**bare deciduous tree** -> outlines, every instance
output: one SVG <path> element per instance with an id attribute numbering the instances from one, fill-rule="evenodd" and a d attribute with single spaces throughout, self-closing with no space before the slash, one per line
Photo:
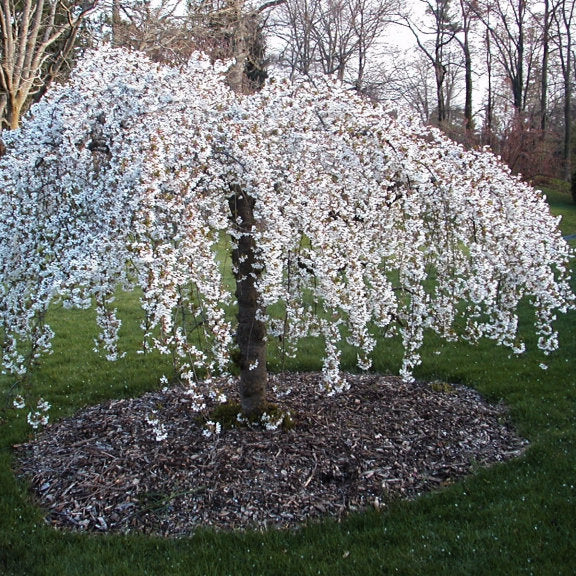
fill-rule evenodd
<path id="1" fill-rule="evenodd" d="M 392 67 L 385 72 L 382 94 L 385 100 L 391 102 L 398 102 L 402 107 L 406 107 L 415 111 L 421 121 L 425 124 L 429 124 L 432 120 L 435 98 L 434 78 L 428 62 L 423 55 L 419 54 L 417 58 L 408 58 L 397 55 L 394 59 Z"/>
<path id="2" fill-rule="evenodd" d="M 528 99 L 528 92 L 532 77 L 535 59 L 539 51 L 533 37 L 534 27 L 533 15 L 528 9 L 530 0 L 511 0 L 501 1 L 488 0 L 483 3 L 478 2 L 474 4 L 478 17 L 483 21 L 490 38 L 490 45 L 507 82 L 510 86 L 513 106 L 518 113 L 524 112 Z"/>
<path id="3" fill-rule="evenodd" d="M 283 5 L 281 16 L 275 26 L 275 32 L 284 45 L 281 57 L 284 64 L 288 66 L 292 73 L 297 72 L 306 75 L 311 73 L 317 60 L 317 49 L 315 35 L 315 28 L 319 3 L 315 0 L 290 0 Z"/>
<path id="4" fill-rule="evenodd" d="M 350 83 L 361 92 L 366 88 L 367 71 L 385 29 L 397 11 L 396 0 L 377 1 L 373 0 L 286 0 L 275 24 L 275 34 L 283 45 L 280 58 L 283 63 L 289 67 L 292 73 L 305 74 L 315 71 L 336 75 L 339 79 Z"/>
<path id="5" fill-rule="evenodd" d="M 448 70 L 447 65 L 449 57 L 450 46 L 455 39 L 460 27 L 452 10 L 450 0 L 422 0 L 425 16 L 425 21 L 420 25 L 413 19 L 406 17 L 404 21 L 412 33 L 420 50 L 429 61 L 434 71 L 436 91 L 437 121 L 440 126 L 448 119 L 448 109 L 446 103 L 445 81 L 447 77 Z"/>
<path id="6" fill-rule="evenodd" d="M 574 184 L 576 176 L 571 174 L 572 112 L 573 68 L 574 49 L 572 32 L 576 15 L 576 0 L 558 0 L 553 9 L 553 24 L 554 32 L 552 41 L 556 48 L 560 64 L 564 97 L 563 115 L 564 127 L 562 154 L 565 180 L 569 180 L 571 176 L 573 181 L 573 197 L 576 202 L 576 188 Z"/>
<path id="7" fill-rule="evenodd" d="M 469 0 L 459 0 L 461 23 L 461 37 L 456 35 L 456 39 L 462 48 L 464 60 L 465 78 L 465 94 L 464 117 L 464 126 L 469 140 L 472 139 L 472 134 L 474 129 L 473 110 L 473 94 L 474 90 L 473 83 L 473 63 L 471 41 L 471 36 L 473 23 L 476 18 L 474 11 Z"/>
<path id="8" fill-rule="evenodd" d="M 0 114 L 3 127 L 13 129 L 18 127 L 22 115 L 32 98 L 44 92 L 49 84 L 59 73 L 69 57 L 75 44 L 78 33 L 84 20 L 97 6 L 99 0 L 0 0 Z"/>
<path id="9" fill-rule="evenodd" d="M 195 48 L 190 27 L 190 20 L 187 14 L 184 0 L 158 0 L 153 3 L 148 0 L 141 2 L 131 2 L 120 0 L 112 0 L 111 37 L 112 44 L 117 47 L 126 47 L 146 53 L 153 61 L 176 63 L 186 61 Z"/>

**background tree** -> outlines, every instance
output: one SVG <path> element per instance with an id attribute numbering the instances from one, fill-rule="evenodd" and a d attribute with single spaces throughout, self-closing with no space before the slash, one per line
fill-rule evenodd
<path id="1" fill-rule="evenodd" d="M 534 55 L 533 51 L 527 50 L 526 40 L 529 15 L 528 0 L 511 0 L 503 2 L 488 2 L 476 4 L 477 14 L 484 24 L 490 36 L 490 45 L 494 52 L 510 86 L 513 107 L 519 115 L 525 108 L 527 96 L 527 88 L 529 84 Z"/>
<path id="2" fill-rule="evenodd" d="M 431 1 L 423 0 L 424 20 L 421 24 L 411 17 L 405 17 L 405 23 L 412 33 L 419 49 L 429 61 L 434 72 L 436 95 L 436 121 L 439 126 L 443 125 L 448 119 L 447 94 L 445 82 L 447 78 L 449 63 L 452 59 L 449 48 L 455 43 L 455 39 L 460 27 L 453 12 L 450 0 L 437 0 Z"/>
<path id="3" fill-rule="evenodd" d="M 280 62 L 289 69 L 292 75 L 296 73 L 308 75 L 314 72 L 318 60 L 315 29 L 319 4 L 316 0 L 292 0 L 283 4 L 274 26 L 274 32 L 283 44 L 280 54 Z"/>
<path id="4" fill-rule="evenodd" d="M 110 40 L 113 46 L 134 49 L 144 53 L 157 62 L 185 63 L 197 46 L 194 41 L 191 21 L 186 11 L 186 3 L 182 0 L 161 0 L 157 2 L 144 1 L 112 0 L 111 13 L 105 13 L 105 22 L 110 22 Z"/>
<path id="5" fill-rule="evenodd" d="M 337 78 L 350 84 L 360 91 L 370 90 L 371 82 L 367 82 L 367 74 L 371 77 L 370 70 L 375 68 L 377 58 L 386 28 L 397 9 L 395 0 L 388 0 L 384 2 L 371 0 L 287 0 L 281 7 L 274 19 L 273 34 L 281 44 L 279 59 L 280 63 L 288 67 L 292 72 L 305 75 L 320 71 L 326 74 L 334 74 Z"/>
<path id="6" fill-rule="evenodd" d="M 123 47 L 137 50 L 146 54 L 155 61 L 179 65 L 185 64 L 193 52 L 200 50 L 209 55 L 212 60 L 226 60 L 230 62 L 229 80 L 240 92 L 257 90 L 266 78 L 266 41 L 263 30 L 266 13 L 285 0 L 272 0 L 254 7 L 250 6 L 243 0 L 208 1 L 162 0 L 158 2 L 143 1 L 113 0 L 110 12 L 104 14 L 103 25 L 111 27 L 109 34 L 104 36 L 116 47 Z"/>
<path id="7" fill-rule="evenodd" d="M 542 17 L 542 28 L 541 32 L 542 36 L 541 42 L 542 46 L 541 75 L 540 88 L 540 129 L 543 135 L 547 129 L 548 111 L 548 88 L 549 66 L 550 40 L 550 31 L 552 23 L 552 16 L 550 4 L 550 0 L 543 0 L 544 10 Z"/>
<path id="8" fill-rule="evenodd" d="M 233 64 L 230 68 L 228 78 L 230 84 L 237 93 L 251 92 L 260 89 L 267 76 L 266 68 L 268 63 L 266 53 L 267 38 L 264 32 L 265 25 L 270 12 L 276 7 L 283 4 L 285 0 L 271 0 L 253 6 L 242 0 L 226 0 L 222 2 L 203 1 L 198 3 L 189 3 L 189 15 L 193 23 L 193 31 L 197 48 L 210 55 L 212 60 L 232 60 Z"/>
<path id="9" fill-rule="evenodd" d="M 576 2 L 572 0 L 559 0 L 552 8 L 552 24 L 553 34 L 551 42 L 555 45 L 560 64 L 562 89 L 563 93 L 563 130 L 562 147 L 563 175 L 566 180 L 575 179 L 572 170 L 571 158 L 572 154 L 572 146 L 573 100 L 572 96 L 574 88 L 573 67 L 574 50 L 572 33 L 575 20 Z M 573 195 L 576 202 L 576 195 Z"/>
<path id="10" fill-rule="evenodd" d="M 434 74 L 430 67 L 429 62 L 424 56 L 419 54 L 419 58 L 408 57 L 398 54 L 390 68 L 384 72 L 384 80 L 380 95 L 382 100 L 416 112 L 422 123 L 427 124 L 433 122 L 436 97 Z"/>
<path id="11" fill-rule="evenodd" d="M 2 126 L 8 128 L 17 128 L 23 113 L 34 98 L 42 94 L 53 79 L 57 77 L 70 56 L 83 21 L 96 8 L 98 0 L 86 1 L 80 0 L 3 0 L 0 4 L 0 114 L 2 120 Z"/>
<path id="12" fill-rule="evenodd" d="M 474 84 L 473 80 L 472 31 L 473 24 L 476 19 L 474 9 L 468 0 L 459 0 L 461 24 L 460 29 L 461 35 L 456 35 L 456 41 L 460 44 L 463 54 L 464 61 L 465 91 L 464 118 L 464 126 L 466 133 L 466 141 L 471 142 L 475 141 L 474 132 L 474 115 L 473 104 Z"/>
<path id="13" fill-rule="evenodd" d="M 330 79 L 316 78 L 314 83 L 277 80 L 252 96 L 237 96 L 226 87 L 225 71 L 196 56 L 184 70 L 155 65 L 141 56 L 107 49 L 88 56 L 67 86 L 55 87 L 38 105 L 21 130 L 7 134 L 7 153 L 0 161 L 0 320 L 4 369 L 20 375 L 49 346 L 52 333 L 44 318 L 51 301 L 84 308 L 95 302 L 102 350 L 114 360 L 120 322 L 113 305 L 118 286 L 141 288 L 145 345 L 173 355 L 177 372 L 201 404 L 197 381 L 200 376 L 231 371 L 233 356 L 240 367 L 240 396 L 243 413 L 256 417 L 266 409 L 266 350 L 279 336 L 290 351 L 305 336 L 314 335 L 325 341 L 324 386 L 333 392 L 347 386 L 338 364 L 344 346 L 357 350 L 359 367 L 367 370 L 378 339 L 397 335 L 405 350 L 401 373 L 408 380 L 420 360 L 419 349 L 428 330 L 446 339 L 488 337 L 520 353 L 525 348 L 517 333 L 519 301 L 533 303 L 538 346 L 548 353 L 559 345 L 552 324 L 555 313 L 574 306 L 567 270 L 570 251 L 540 194 L 516 178 L 491 154 L 464 150 L 438 132 L 402 117 L 400 121 Z M 238 322 L 230 320 L 228 306 L 232 302 L 223 278 L 220 242 L 225 231 L 232 245 Z"/>

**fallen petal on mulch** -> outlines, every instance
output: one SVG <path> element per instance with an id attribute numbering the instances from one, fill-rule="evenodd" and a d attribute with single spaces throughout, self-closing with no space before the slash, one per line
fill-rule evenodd
<path id="1" fill-rule="evenodd" d="M 321 375 L 314 373 L 290 373 L 270 376 L 270 399 L 291 413 L 294 425 L 292 429 L 266 430 L 242 427 L 223 429 L 220 434 L 204 435 L 209 412 L 196 413 L 185 390 L 176 388 L 146 394 L 139 398 L 113 401 L 81 411 L 74 416 L 51 425 L 28 444 L 17 447 L 20 472 L 29 478 L 42 506 L 48 510 L 47 520 L 56 527 L 103 532 L 140 532 L 174 536 L 186 535 L 201 526 L 230 529 L 295 527 L 314 517 L 341 516 L 352 510 L 381 505 L 392 497 L 411 497 L 457 480 L 475 469 L 518 456 L 528 444 L 508 427 L 504 408 L 487 404 L 476 392 L 465 387 L 434 383 L 405 383 L 396 377 L 373 375 L 348 375 L 350 390 L 330 397 L 319 392 Z M 221 381 L 230 399 L 235 394 L 234 383 Z M 151 422 L 161 426 L 166 438 L 158 441 Z"/>

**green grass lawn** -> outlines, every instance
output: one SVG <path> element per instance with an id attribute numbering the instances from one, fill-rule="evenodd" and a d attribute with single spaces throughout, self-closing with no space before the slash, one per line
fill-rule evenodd
<path id="1" fill-rule="evenodd" d="M 550 357 L 542 357 L 535 349 L 534 341 L 528 338 L 528 353 L 510 359 L 508 351 L 485 342 L 476 347 L 429 342 L 418 377 L 470 384 L 492 401 L 505 403 L 519 432 L 532 442 L 522 458 L 478 472 L 468 479 L 410 502 L 396 500 L 382 510 L 353 515 L 340 523 L 329 520 L 292 531 L 224 534 L 201 530 L 188 539 L 173 540 L 135 535 L 87 535 L 57 532 L 44 524 L 42 511 L 35 506 L 25 483 L 13 477 L 11 446 L 25 441 L 31 433 L 23 415 L 9 411 L 0 413 L 0 575 L 20 576 L 219 575 L 440 575 L 570 575 L 576 572 L 576 353 L 575 313 L 559 318 L 561 350 Z M 135 355 L 136 339 L 130 341 L 139 320 L 132 296 L 126 295 L 119 302 L 124 322 L 126 358 L 110 364 L 90 352 L 96 331 L 92 312 L 53 310 L 53 320 L 58 327 L 54 353 L 34 375 L 35 389 L 53 404 L 52 419 L 108 398 L 136 395 L 158 386 L 159 375 L 170 372 L 170 363 L 161 355 Z M 567 194 L 548 192 L 553 211 L 564 214 L 563 234 L 576 234 L 576 208 Z M 376 368 L 382 371 L 398 371 L 400 350 L 393 344 L 380 348 Z M 313 350 L 288 364 L 289 369 L 318 369 L 318 362 Z"/>
<path id="2" fill-rule="evenodd" d="M 555 188 L 544 188 L 547 198 L 553 212 L 562 215 L 561 229 L 566 236 L 576 235 L 576 209 L 570 193 L 570 188 L 565 182 Z"/>

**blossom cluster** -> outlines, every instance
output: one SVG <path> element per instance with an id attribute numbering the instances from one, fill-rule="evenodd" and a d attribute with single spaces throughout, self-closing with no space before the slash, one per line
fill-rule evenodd
<path id="1" fill-rule="evenodd" d="M 152 413 L 145 416 L 145 419 L 148 425 L 150 426 L 155 438 L 157 442 L 162 442 L 168 437 L 168 433 L 165 426 L 159 419 L 156 415 L 156 411 L 153 409 Z"/>
<path id="2" fill-rule="evenodd" d="M 230 370 L 234 326 L 225 313 L 233 300 L 224 280 L 221 245 L 226 234 L 234 245 L 240 232 L 227 204 L 234 185 L 253 199 L 256 223 L 251 232 L 256 243 L 261 318 L 267 323 L 269 337 L 281 336 L 289 352 L 303 336 L 316 335 L 325 341 L 324 371 L 326 388 L 334 392 L 346 386 L 338 368 L 344 344 L 357 348 L 359 368 L 369 369 L 377 338 L 399 336 L 406 351 L 400 373 L 408 380 L 419 361 L 424 334 L 430 330 L 448 339 L 488 337 L 518 352 L 524 350 L 518 334 L 518 304 L 525 299 L 534 306 L 539 347 L 548 352 L 559 346 L 553 323 L 556 313 L 575 307 L 569 274 L 570 246 L 563 240 L 542 194 L 515 177 L 495 156 L 484 150 L 466 151 L 436 130 L 354 95 L 330 78 L 301 81 L 273 78 L 261 92 L 248 96 L 235 95 L 226 87 L 225 68 L 196 53 L 185 68 L 175 69 L 150 62 L 141 55 L 107 47 L 88 53 L 65 85 L 53 87 L 35 107 L 20 129 L 5 135 L 7 153 L 0 161 L 0 328 L 3 368 L 23 375 L 29 362 L 50 349 L 52 332 L 43 317 L 53 301 L 76 307 L 96 305 L 101 334 L 97 344 L 109 359 L 115 359 L 120 321 L 113 306 L 117 288 L 140 288 L 145 346 L 173 356 L 193 395 L 197 372 L 222 374 Z"/>
<path id="3" fill-rule="evenodd" d="M 35 409 L 28 412 L 27 421 L 30 426 L 35 429 L 39 428 L 41 426 L 46 426 L 49 421 L 49 412 L 51 405 L 44 399 L 40 398 Z M 13 406 L 18 410 L 23 410 L 26 406 L 26 401 L 22 395 L 18 394 L 13 400 Z"/>

